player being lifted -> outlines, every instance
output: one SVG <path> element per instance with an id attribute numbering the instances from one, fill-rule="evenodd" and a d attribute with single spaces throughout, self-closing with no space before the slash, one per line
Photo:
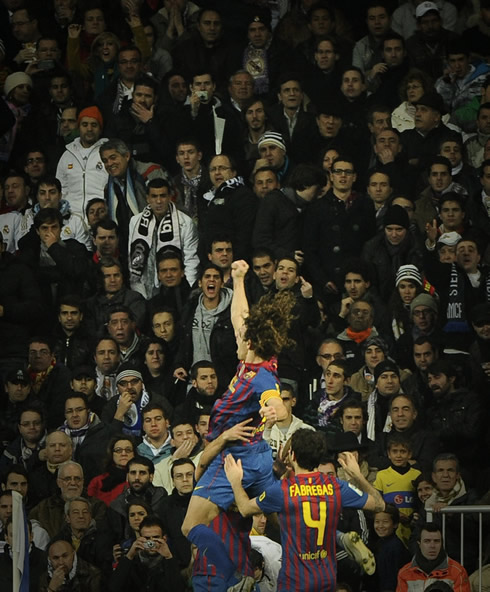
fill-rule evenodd
<path id="1" fill-rule="evenodd" d="M 236 374 L 225 393 L 214 405 L 211 416 L 208 438 L 210 442 L 203 454 L 201 465 L 212 460 L 194 490 L 181 531 L 216 567 L 218 573 L 222 574 L 222 591 L 237 582 L 234 577 L 235 566 L 219 536 L 209 528 L 210 522 L 223 510 L 227 510 L 234 501 L 234 494 L 224 472 L 224 462 L 223 439 L 218 437 L 227 429 L 245 420 L 249 420 L 247 436 L 237 441 L 225 443 L 226 449 L 241 460 L 244 475 L 243 480 L 244 487 L 257 494 L 274 483 L 272 468 L 273 459 L 269 444 L 262 439 L 265 417 L 280 420 L 288 415 L 281 399 L 276 357 L 284 346 L 289 345 L 287 334 L 295 301 L 293 296 L 287 292 L 280 293 L 271 298 L 264 298 L 249 310 L 244 281 L 249 265 L 244 261 L 235 261 L 232 265 L 233 289 L 231 316 L 237 342 L 239 363 Z"/>

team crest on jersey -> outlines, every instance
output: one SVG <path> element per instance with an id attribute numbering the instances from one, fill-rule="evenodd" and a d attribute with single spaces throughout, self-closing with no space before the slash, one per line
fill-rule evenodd
<path id="1" fill-rule="evenodd" d="M 96 166 L 97 171 L 98 170 L 102 170 L 103 168 L 103 164 L 99 161 Z"/>
<path id="2" fill-rule="evenodd" d="M 255 376 L 256 374 L 256 372 L 254 371 L 250 371 L 246 373 L 245 373 L 243 377 L 244 379 L 249 380 Z"/>
<path id="3" fill-rule="evenodd" d="M 67 167 L 69 170 L 72 169 L 73 169 L 73 164 L 71 163 L 69 163 Z"/>
<path id="4" fill-rule="evenodd" d="M 2 230 L 3 235 L 4 234 L 8 234 L 10 231 L 10 229 L 8 225 L 5 225 Z"/>
<path id="5" fill-rule="evenodd" d="M 72 231 L 71 232 L 71 228 L 67 227 L 64 227 L 64 234 L 67 235 L 71 235 Z"/>
<path id="6" fill-rule="evenodd" d="M 259 497 L 259 501 L 261 502 L 265 499 L 266 495 L 266 494 L 265 490 Z"/>

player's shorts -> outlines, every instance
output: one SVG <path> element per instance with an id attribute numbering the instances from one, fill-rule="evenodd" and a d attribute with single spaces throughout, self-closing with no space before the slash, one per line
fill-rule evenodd
<path id="1" fill-rule="evenodd" d="M 234 496 L 233 491 L 224 471 L 224 461 L 227 454 L 231 453 L 236 460 L 240 459 L 242 463 L 243 475 L 242 485 L 247 492 L 250 498 L 258 496 L 267 488 L 276 482 L 272 469 L 273 461 L 271 449 L 267 444 L 267 448 L 258 445 L 258 451 L 253 448 L 243 448 L 237 451 L 236 447 L 224 450 L 214 458 L 194 489 L 193 495 L 202 497 L 211 501 L 226 511 L 234 502 Z"/>

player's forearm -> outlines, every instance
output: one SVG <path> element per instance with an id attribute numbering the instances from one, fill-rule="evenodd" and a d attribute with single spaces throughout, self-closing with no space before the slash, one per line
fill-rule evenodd
<path id="1" fill-rule="evenodd" d="M 353 484 L 360 488 L 364 492 L 371 496 L 373 500 L 374 504 L 373 511 L 379 512 L 385 510 L 385 503 L 379 491 L 372 486 L 363 475 L 359 472 L 352 476 L 352 480 Z"/>
<path id="2" fill-rule="evenodd" d="M 233 281 L 233 293 L 231 305 L 231 318 L 234 330 L 236 332 L 240 330 L 244 323 L 244 318 L 248 317 L 249 307 L 246 295 L 244 277 L 235 277 Z"/>
<path id="3" fill-rule="evenodd" d="M 197 468 L 195 474 L 196 481 L 198 481 L 214 458 L 222 451 L 226 443 L 224 439 L 221 436 L 216 439 L 210 442 L 204 449 L 202 454 Z"/>
<path id="4" fill-rule="evenodd" d="M 241 515 L 244 517 L 250 516 L 259 512 L 259 511 L 255 502 L 249 498 L 247 494 L 243 488 L 241 482 L 235 481 L 230 482 L 233 490 L 237 507 Z"/>

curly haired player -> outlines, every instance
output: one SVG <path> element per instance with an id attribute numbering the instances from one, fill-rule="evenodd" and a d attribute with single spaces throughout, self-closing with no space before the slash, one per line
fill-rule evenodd
<path id="1" fill-rule="evenodd" d="M 232 266 L 232 275 L 234 284 L 231 315 L 236 337 L 240 362 L 236 374 L 225 393 L 215 404 L 212 411 L 208 437 L 210 441 L 201 460 L 201 465 L 210 463 L 194 490 L 182 528 L 183 533 L 216 567 L 222 577 L 223 591 L 234 583 L 233 578 L 236 569 L 221 538 L 209 528 L 210 522 L 223 510 L 227 510 L 234 501 L 234 494 L 224 472 L 224 446 L 242 461 L 244 473 L 243 486 L 258 494 L 274 483 L 272 468 L 273 461 L 270 446 L 262 438 L 265 422 L 264 417 L 282 419 L 288 415 L 281 399 L 276 356 L 289 342 L 287 335 L 291 319 L 291 311 L 294 305 L 294 297 L 287 293 L 280 293 L 273 299 L 263 299 L 249 310 L 243 282 L 249 266 L 245 261 L 235 261 Z M 220 436 L 225 430 L 248 419 L 245 434 L 240 440 L 224 443 Z"/>

